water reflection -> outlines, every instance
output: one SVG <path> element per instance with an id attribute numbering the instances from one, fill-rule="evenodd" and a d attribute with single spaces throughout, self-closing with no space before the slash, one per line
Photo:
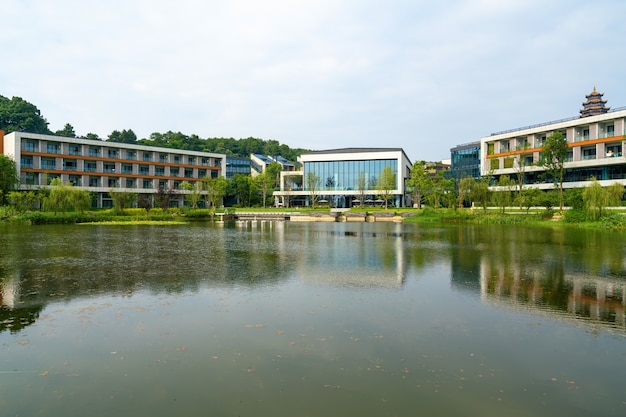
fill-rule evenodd
<path id="1" fill-rule="evenodd" d="M 278 285 L 294 278 L 317 285 L 344 287 L 402 289 L 410 272 L 416 275 L 434 265 L 450 265 L 452 287 L 475 295 L 485 301 L 599 324 L 614 329 L 625 330 L 626 262 L 624 256 L 624 244 L 620 235 L 603 231 L 477 226 L 439 227 L 396 224 L 306 224 L 254 221 L 220 225 L 154 226 L 76 226 L 8 227 L 3 230 L 4 245 L 0 249 L 0 331 L 17 331 L 35 322 L 48 303 L 107 294 L 131 295 L 139 290 L 156 294 L 178 294 L 206 287 L 245 287 Z"/>

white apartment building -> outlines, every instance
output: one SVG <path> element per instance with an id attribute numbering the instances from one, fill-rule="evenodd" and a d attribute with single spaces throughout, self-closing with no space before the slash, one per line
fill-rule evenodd
<path id="1" fill-rule="evenodd" d="M 601 185 L 609 185 L 616 182 L 626 185 L 626 159 L 624 155 L 626 124 L 626 108 L 611 110 L 605 106 L 606 102 L 594 87 L 594 91 L 588 95 L 579 116 L 493 134 L 480 140 L 481 176 L 491 175 L 496 179 L 502 175 L 508 175 L 513 178 L 523 174 L 525 183 L 541 189 L 553 188 L 552 180 L 543 176 L 545 168 L 537 165 L 544 141 L 555 132 L 561 132 L 567 140 L 569 151 L 565 164 L 564 188 L 586 187 L 592 177 L 597 179 Z"/>
<path id="2" fill-rule="evenodd" d="M 3 135 L 0 130 L 0 153 L 10 157 L 15 161 L 20 179 L 20 190 L 35 190 L 47 187 L 52 179 L 59 178 L 63 181 L 97 194 L 96 207 L 111 207 L 110 190 L 123 191 L 152 196 L 160 189 L 175 190 L 174 205 L 181 206 L 183 202 L 183 195 L 189 191 L 179 189 L 182 182 L 193 183 L 207 177 L 225 176 L 226 168 L 226 157 L 222 154 L 209 153 L 87 139 L 71 138 L 22 132 L 15 132 Z"/>

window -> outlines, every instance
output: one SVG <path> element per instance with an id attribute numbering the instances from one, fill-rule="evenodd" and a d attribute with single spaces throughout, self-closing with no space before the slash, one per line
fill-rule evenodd
<path id="1" fill-rule="evenodd" d="M 152 180 L 144 179 L 142 188 L 147 189 L 151 189 L 152 187 Z"/>
<path id="2" fill-rule="evenodd" d="M 135 179 L 126 179 L 126 188 L 135 188 Z"/>
<path id="3" fill-rule="evenodd" d="M 179 155 L 175 155 L 174 158 L 174 163 L 180 163 L 181 157 Z"/>
<path id="4" fill-rule="evenodd" d="M 61 147 L 59 146 L 61 145 L 48 143 L 47 146 L 47 153 L 54 153 L 52 154 L 60 153 Z"/>
<path id="5" fill-rule="evenodd" d="M 494 143 L 488 143 L 487 146 L 487 155 L 493 155 L 495 153 L 494 146 L 495 146 Z"/>
<path id="6" fill-rule="evenodd" d="M 119 186 L 119 179 L 117 178 L 108 178 L 108 187 L 113 188 L 118 188 Z"/>
<path id="7" fill-rule="evenodd" d="M 164 167 L 160 166 L 156 166 L 155 169 L 154 175 L 157 176 L 163 176 L 165 175 L 165 171 Z"/>
<path id="8" fill-rule="evenodd" d="M 131 160 L 135 160 L 136 158 L 136 152 L 134 151 L 127 150 L 126 153 L 126 159 Z"/>
<path id="9" fill-rule="evenodd" d="M 63 169 L 69 171 L 76 171 L 77 169 L 77 164 L 76 160 L 64 160 L 63 165 Z"/>
<path id="10" fill-rule="evenodd" d="M 85 161 L 84 166 L 84 170 L 88 172 L 94 172 L 97 170 L 97 166 L 96 162 L 93 162 Z"/>
<path id="11" fill-rule="evenodd" d="M 82 180 L 81 176 L 75 175 L 70 175 L 69 178 L 68 177 L 70 183 L 74 186 L 82 186 Z"/>
<path id="12" fill-rule="evenodd" d="M 508 139 L 507 141 L 501 141 L 500 144 L 500 151 L 501 153 L 505 152 L 509 152 L 510 151 L 510 147 Z"/>
<path id="13" fill-rule="evenodd" d="M 115 171 L 115 164 L 107 163 L 106 162 L 103 166 L 103 172 L 108 173 L 114 173 Z"/>
<path id="14" fill-rule="evenodd" d="M 202 158 L 202 161 L 201 162 L 202 166 L 209 166 L 210 164 L 209 158 Z"/>
<path id="15" fill-rule="evenodd" d="M 152 153 L 150 152 L 144 152 L 143 155 L 143 160 L 148 162 L 151 161 L 152 161 Z"/>
<path id="16" fill-rule="evenodd" d="M 207 170 L 205 169 L 198 169 L 198 178 L 205 178 L 207 175 Z"/>
<path id="17" fill-rule="evenodd" d="M 168 155 L 166 154 L 159 154 L 159 162 L 167 162 L 168 160 Z"/>
<path id="18" fill-rule="evenodd" d="M 193 165 L 195 164 L 196 160 L 196 158 L 194 157 L 189 156 L 188 159 L 188 164 Z"/>
<path id="19" fill-rule="evenodd" d="M 100 183 L 100 179 L 99 177 L 91 176 L 89 178 L 89 187 L 99 187 Z"/>
<path id="20" fill-rule="evenodd" d="M 108 152 L 108 157 L 111 158 L 117 158 L 118 156 L 118 150 L 114 149 L 109 149 Z"/>
<path id="21" fill-rule="evenodd" d="M 193 169 L 189 168 L 187 168 L 184 170 L 184 174 L 185 178 L 193 178 Z"/>
<path id="22" fill-rule="evenodd" d="M 122 173 L 125 174 L 132 174 L 133 172 L 133 166 L 130 164 L 122 164 Z"/>
<path id="23" fill-rule="evenodd" d="M 179 168 L 177 167 L 171 167 L 170 170 L 170 176 L 179 176 Z"/>
<path id="24" fill-rule="evenodd" d="M 490 161 L 490 169 L 496 170 L 494 169 L 499 169 L 499 159 L 497 158 L 492 158 Z"/>
<path id="25" fill-rule="evenodd" d="M 37 141 L 33 141 L 29 140 L 24 142 L 23 143 L 23 150 L 29 152 L 38 152 L 39 150 L 38 142 Z"/>
<path id="26" fill-rule="evenodd" d="M 21 156 L 20 163 L 21 167 L 24 168 L 33 168 L 33 157 L 31 156 Z"/>
<path id="27" fill-rule="evenodd" d="M 139 174 L 142 175 L 149 175 L 149 166 L 147 165 L 139 165 Z"/>
<path id="28" fill-rule="evenodd" d="M 582 159 L 585 160 L 596 159 L 596 150 L 595 145 L 594 147 L 584 148 L 582 150 Z"/>
<path id="29" fill-rule="evenodd" d="M 509 158 L 504 158 L 504 168 L 513 168 L 514 162 L 514 158 L 508 157 Z"/>
<path id="30" fill-rule="evenodd" d="M 90 147 L 88 153 L 89 156 L 92 157 L 96 157 L 100 155 L 101 151 L 101 149 L 96 147 Z"/>
<path id="31" fill-rule="evenodd" d="M 56 160 L 53 158 L 43 158 L 42 156 L 41 161 L 41 169 L 48 170 L 52 170 L 56 169 Z"/>
<path id="32" fill-rule="evenodd" d="M 72 155 L 78 156 L 82 155 L 81 148 L 81 146 L 80 145 L 76 145 L 70 144 L 68 150 L 69 150 L 69 154 Z"/>

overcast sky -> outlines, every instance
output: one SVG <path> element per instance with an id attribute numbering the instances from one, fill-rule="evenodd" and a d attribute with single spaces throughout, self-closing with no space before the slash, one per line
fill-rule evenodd
<path id="1" fill-rule="evenodd" d="M 620 0 L 427 0 L 318 0 L 314 1 L 282 0 L 105 0 L 2 0 L 0 95 L 21 97 L 38 107 L 54 132 L 70 122 L 79 136 L 92 132 L 105 138 L 114 130 L 131 129 L 142 139 L 154 132 L 178 131 L 199 136 L 274 139 L 289 146 L 319 150 L 347 147 L 403 147 L 411 160 L 439 160 L 449 158 L 450 148 L 499 131 L 578 115 L 586 95 L 596 86 L 612 108 L 626 106 L 626 1 Z"/>

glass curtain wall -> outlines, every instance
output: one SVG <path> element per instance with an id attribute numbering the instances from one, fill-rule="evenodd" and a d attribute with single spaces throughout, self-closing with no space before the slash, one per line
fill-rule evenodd
<path id="1" fill-rule="evenodd" d="M 306 162 L 304 165 L 304 182 L 305 190 L 308 190 L 306 180 L 308 173 L 313 173 L 320 178 L 319 192 L 330 191 L 359 190 L 358 180 L 361 172 L 365 175 L 365 190 L 375 190 L 379 178 L 385 166 L 390 166 L 394 174 L 398 177 L 398 161 L 395 159 L 387 160 L 368 160 L 344 161 Z"/>

